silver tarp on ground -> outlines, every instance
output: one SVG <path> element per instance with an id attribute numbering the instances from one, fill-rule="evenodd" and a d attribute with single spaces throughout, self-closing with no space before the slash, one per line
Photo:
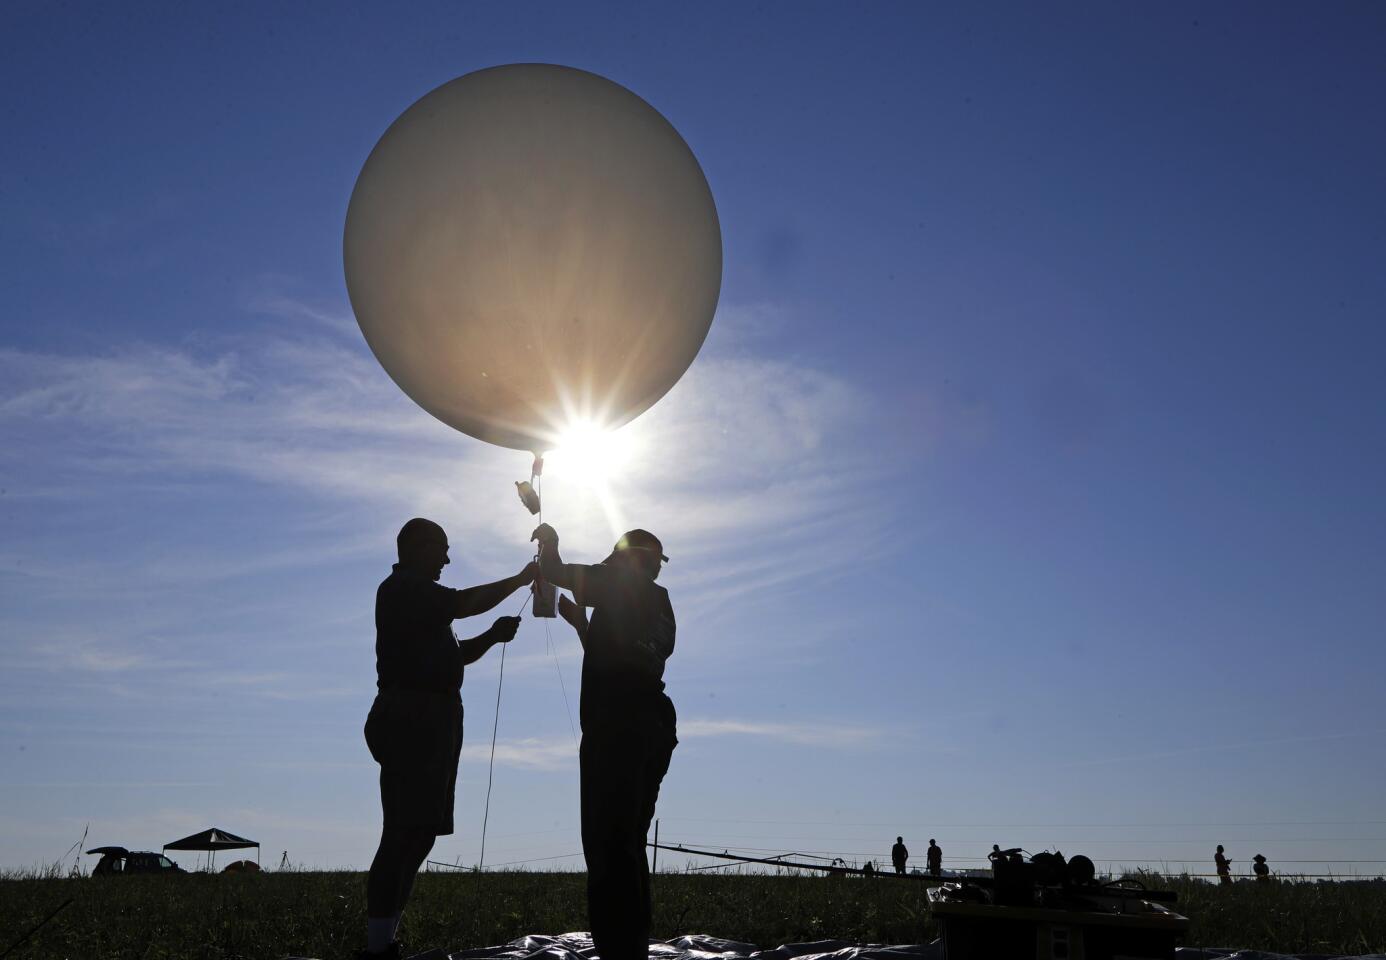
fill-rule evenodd
<path id="1" fill-rule="evenodd" d="M 944 960 L 941 941 L 926 945 L 890 946 L 857 944 L 847 941 L 832 940 L 783 945 L 770 949 L 762 949 L 756 945 L 701 935 L 689 935 L 666 942 L 650 942 L 649 960 L 830 960 Z M 593 960 L 596 956 L 589 934 L 584 933 L 568 933 L 555 937 L 531 935 L 501 946 L 456 952 L 446 955 L 452 960 Z"/>
<path id="2" fill-rule="evenodd" d="M 1386 954 L 1374 953 L 1362 953 L 1349 957 L 1336 953 L 1266 953 L 1262 950 L 1233 950 L 1216 946 L 1205 946 L 1201 949 L 1194 946 L 1182 946 L 1173 953 L 1177 960 L 1386 960 Z"/>
<path id="3" fill-rule="evenodd" d="M 651 942 L 649 960 L 944 960 L 942 940 L 922 945 L 865 945 L 835 940 L 782 945 L 771 949 L 762 949 L 755 945 L 700 935 L 689 935 L 663 943 Z M 585 933 L 569 933 L 556 936 L 530 935 L 500 946 L 446 953 L 437 951 L 422 956 L 432 960 L 597 960 L 590 937 Z M 1378 954 L 1351 958 L 1320 954 L 1285 954 L 1218 948 L 1181 948 L 1176 951 L 1177 960 L 1386 960 L 1386 955 Z"/>
<path id="4" fill-rule="evenodd" d="M 1224 948 L 1190 948 L 1186 947 L 1176 950 L 1177 960 L 1386 960 L 1386 955 L 1379 954 L 1347 956 L 1335 954 L 1290 954 L 1274 953 L 1252 950 L 1239 950 Z"/>

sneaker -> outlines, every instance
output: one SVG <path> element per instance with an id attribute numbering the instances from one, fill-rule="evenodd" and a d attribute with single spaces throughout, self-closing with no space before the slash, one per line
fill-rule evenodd
<path id="1" fill-rule="evenodd" d="M 396 940 L 386 946 L 384 950 L 374 952 L 363 949 L 357 953 L 356 960 L 402 960 L 404 955 L 403 946 L 400 941 Z"/>

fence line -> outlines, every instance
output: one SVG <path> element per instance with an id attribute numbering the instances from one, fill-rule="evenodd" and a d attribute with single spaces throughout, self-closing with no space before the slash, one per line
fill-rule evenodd
<path id="1" fill-rule="evenodd" d="M 877 823 L 865 822 L 798 820 L 779 820 L 682 817 L 661 815 L 660 819 L 681 822 L 848 826 L 890 828 L 903 827 L 933 829 L 939 827 L 1007 828 L 1022 829 L 1082 827 L 1115 828 L 1150 827 L 1241 827 L 1321 825 L 1332 826 L 1355 825 L 1384 825 L 1385 819 L 1341 820 L 1299 820 L 1277 821 L 1104 823 L 1082 823 L 1076 822 L 1034 823 L 937 822 L 930 824 L 898 821 Z"/>
<path id="2" fill-rule="evenodd" d="M 1185 866 L 1210 862 L 1211 858 L 1188 859 L 1119 857 L 1091 858 L 1094 863 L 1109 869 L 1145 869 L 1155 873 L 1167 872 L 1171 865 Z M 781 848 L 766 848 L 712 843 L 680 839 L 666 840 L 669 845 L 721 850 L 735 855 L 744 854 L 753 859 L 767 859 L 766 854 L 786 855 Z M 829 850 L 798 850 L 792 856 L 817 860 L 844 859 L 889 862 L 888 852 L 883 849 L 875 852 L 853 852 Z M 1346 859 L 1320 858 L 1304 859 L 1276 859 L 1275 864 L 1320 864 L 1330 868 L 1335 865 L 1362 866 L 1386 864 L 1386 859 L 1356 858 Z M 955 856 L 942 857 L 956 868 L 988 869 L 991 863 L 985 856 Z M 1297 873 L 1277 872 L 1275 876 L 1286 879 L 1347 878 L 1359 875 L 1346 873 Z M 1193 873 L 1181 869 L 1178 874 L 1193 877 L 1217 877 L 1217 874 Z M 917 862 L 924 858 L 912 854 L 911 859 Z M 714 869 L 700 866 L 690 870 Z M 755 866 L 772 866 L 772 864 L 755 864 Z"/>
<path id="3" fill-rule="evenodd" d="M 834 857 L 851 857 L 871 859 L 889 859 L 889 849 L 883 847 L 876 851 L 845 851 L 837 849 L 798 850 L 795 855 L 812 857 L 818 859 L 830 859 Z M 760 854 L 782 852 L 784 848 L 769 848 L 684 839 L 667 839 L 666 843 Z M 1104 858 L 1088 857 L 1096 863 L 1200 863 L 1210 861 L 1211 856 L 1194 859 L 1108 856 Z M 1377 859 L 1363 858 L 1340 859 L 1321 857 L 1315 858 L 1276 859 L 1276 863 L 1339 863 L 1362 864 L 1386 863 L 1386 858 Z M 990 865 L 986 854 L 974 856 L 944 856 L 944 861 L 979 863 L 984 866 Z M 1258 843 L 1267 844 L 1282 842 L 1271 839 L 1259 841 L 1236 841 L 1250 847 Z M 924 859 L 921 854 L 911 854 L 912 861 Z M 1140 843 L 1145 841 L 1126 841 L 1133 843 Z"/>
<path id="4" fill-rule="evenodd" d="M 500 867 L 521 865 L 525 864 L 565 859 L 584 856 L 582 853 L 571 853 L 569 854 L 548 856 L 490 864 L 486 869 L 494 869 Z M 479 872 L 479 868 L 473 865 L 465 865 L 432 860 L 426 860 L 427 864 L 433 865 L 459 871 L 475 871 Z"/>

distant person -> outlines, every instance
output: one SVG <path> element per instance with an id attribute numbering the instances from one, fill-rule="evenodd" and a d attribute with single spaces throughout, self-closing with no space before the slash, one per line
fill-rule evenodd
<path id="1" fill-rule="evenodd" d="M 994 870 L 999 863 L 1005 863 L 1018 857 L 1022 852 L 1021 848 L 1010 848 L 1003 850 L 997 844 L 993 844 L 992 850 L 987 856 Z"/>
<path id="2" fill-rule="evenodd" d="M 1216 847 L 1215 858 L 1215 863 L 1216 873 L 1220 883 L 1224 885 L 1230 885 L 1232 882 L 1230 874 L 1230 866 L 1231 862 L 1224 854 L 1224 847 L 1220 844 Z"/>
<path id="3" fill-rule="evenodd" d="M 1271 876 L 1266 857 L 1258 853 L 1253 858 L 1254 864 L 1252 868 L 1255 875 L 1256 882 L 1270 882 Z"/>
<path id="4" fill-rule="evenodd" d="M 457 768 L 462 741 L 463 711 L 460 694 L 465 666 L 477 660 L 494 645 L 513 639 L 520 618 L 503 616 L 482 634 L 459 642 L 451 627 L 452 621 L 484 613 L 535 578 L 537 567 L 531 563 L 514 577 L 458 591 L 437 583 L 448 560 L 449 543 L 442 527 L 419 517 L 407 522 L 397 536 L 398 562 L 377 590 L 375 606 L 377 693 L 365 725 L 366 743 L 378 765 L 383 821 L 381 838 L 367 880 L 368 940 L 364 958 L 394 958 L 401 955 L 396 932 L 416 874 L 438 836 L 452 834 Z"/>
<path id="5" fill-rule="evenodd" d="M 868 860 L 863 867 L 863 876 L 870 878 L 874 877 L 876 873 L 876 869 L 873 861 Z"/>
<path id="6" fill-rule="evenodd" d="M 573 592 L 560 600 L 559 612 L 578 632 L 584 649 L 580 701 L 582 736 L 580 751 L 581 830 L 587 870 L 589 925 L 600 960 L 647 960 L 652 909 L 646 839 L 660 789 L 677 742 L 675 708 L 664 690 L 665 663 L 674 650 L 676 623 L 667 590 L 655 583 L 666 557 L 660 540 L 646 530 L 632 530 L 621 536 L 607 560 L 594 566 L 562 562 L 557 531 L 542 523 L 531 537 L 540 543 L 540 569 L 543 580 Z"/>
<path id="7" fill-rule="evenodd" d="M 935 877 L 941 877 L 941 871 L 942 852 L 935 839 L 931 838 L 926 853 L 926 862 L 928 874 Z"/>
<path id="8" fill-rule="evenodd" d="M 903 876 L 906 872 L 906 864 L 909 854 L 908 850 L 904 844 L 902 837 L 897 836 L 897 839 L 891 850 L 892 862 L 896 873 Z"/>

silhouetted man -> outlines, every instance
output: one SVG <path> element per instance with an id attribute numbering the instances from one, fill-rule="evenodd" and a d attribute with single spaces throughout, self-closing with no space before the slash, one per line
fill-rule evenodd
<path id="1" fill-rule="evenodd" d="M 935 839 L 931 838 L 926 853 L 926 858 L 927 872 L 932 876 L 937 877 L 941 877 L 941 868 L 942 852 Z"/>
<path id="2" fill-rule="evenodd" d="M 379 847 L 371 865 L 367 887 L 368 941 L 364 957 L 399 957 L 400 949 L 395 934 L 416 874 L 439 835 L 452 834 L 457 769 L 462 739 L 463 711 L 460 693 L 465 666 L 479 659 L 492 645 L 513 639 L 520 618 L 500 617 L 484 634 L 459 642 L 452 630 L 451 621 L 487 612 L 516 590 L 532 582 L 538 569 L 531 563 L 517 575 L 493 583 L 457 591 L 438 584 L 443 567 L 449 563 L 447 535 L 438 524 L 418 517 L 405 523 L 397 538 L 399 561 L 378 588 L 375 607 L 378 691 L 366 722 L 365 735 L 371 754 L 379 764 L 383 827 Z"/>
<path id="3" fill-rule="evenodd" d="M 1231 861 L 1224 856 L 1224 847 L 1220 844 L 1216 846 L 1215 859 L 1215 868 L 1220 884 L 1226 885 L 1230 885 L 1232 882 L 1230 875 L 1230 865 Z"/>
<path id="4" fill-rule="evenodd" d="M 1270 882 L 1270 872 L 1266 857 L 1260 854 L 1253 856 L 1254 865 L 1252 869 L 1257 883 Z"/>
<path id="5" fill-rule="evenodd" d="M 906 871 L 906 864 L 909 854 L 902 837 L 897 836 L 897 839 L 891 850 L 892 862 L 896 873 L 900 875 L 904 875 Z"/>
<path id="6" fill-rule="evenodd" d="M 578 631 L 584 650 L 580 702 L 582 737 L 580 755 L 582 840 L 588 873 L 589 921 L 594 944 L 602 960 L 644 960 L 648 955 L 651 906 L 646 840 L 661 783 L 677 743 L 675 710 L 664 690 L 663 673 L 675 641 L 675 618 L 667 592 L 655 583 L 665 558 L 660 541 L 646 530 L 633 530 L 621 536 L 608 559 L 597 565 L 565 564 L 560 557 L 556 530 L 544 523 L 532 535 L 540 544 L 540 567 L 542 579 L 573 592 L 575 602 L 562 598 L 559 611 Z M 589 623 L 585 608 L 593 608 Z"/>
<path id="7" fill-rule="evenodd" d="M 1003 850 L 997 844 L 993 844 L 992 851 L 987 856 L 994 871 L 999 864 L 1006 864 L 1021 853 L 1021 848 L 1010 848 Z"/>

